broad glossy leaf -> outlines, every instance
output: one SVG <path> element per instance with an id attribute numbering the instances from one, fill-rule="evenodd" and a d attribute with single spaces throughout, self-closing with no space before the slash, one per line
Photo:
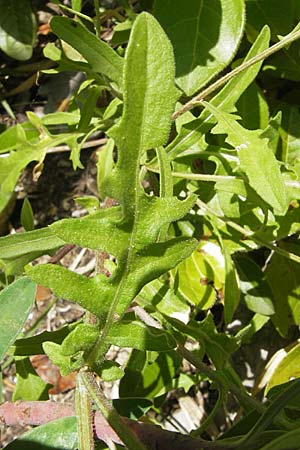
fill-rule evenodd
<path id="1" fill-rule="evenodd" d="M 188 321 L 191 309 L 187 302 L 183 299 L 175 294 L 173 290 L 169 288 L 163 283 L 157 279 L 146 285 L 139 294 L 137 299 L 142 306 L 148 305 L 147 306 L 151 305 L 161 313 L 170 317 L 176 318 L 181 321 L 185 323 Z"/>
<path id="2" fill-rule="evenodd" d="M 199 309 L 208 309 L 213 305 L 216 299 L 216 290 L 222 289 L 225 281 L 225 269 L 224 258 L 218 245 L 212 242 L 201 242 L 201 243 L 189 258 L 188 258 L 179 265 L 176 271 L 176 284 L 180 293 L 191 303 L 195 304 Z"/>
<path id="3" fill-rule="evenodd" d="M 79 22 L 65 17 L 53 17 L 51 21 L 51 27 L 54 33 L 64 41 L 65 41 L 78 51 L 87 61 L 93 71 L 98 72 L 106 76 L 111 80 L 116 82 L 120 87 L 122 84 L 122 76 L 123 60 L 109 45 L 99 39 Z"/>
<path id="4" fill-rule="evenodd" d="M 276 55 L 271 59 L 267 63 L 265 70 L 271 69 L 268 71 L 272 76 L 276 76 L 276 77 L 294 81 L 300 81 L 300 77 L 299 73 L 300 69 L 300 63 L 298 57 L 300 49 L 300 45 L 299 42 L 295 42 L 285 51 L 284 55 Z"/>
<path id="5" fill-rule="evenodd" d="M 252 311 L 261 315 L 267 315 L 265 316 L 273 315 L 275 312 L 272 299 L 273 295 L 269 285 L 266 280 L 265 275 L 257 264 L 250 258 L 245 255 L 239 255 L 234 258 L 239 276 L 241 290 L 244 294 L 247 307 Z"/>
<path id="6" fill-rule="evenodd" d="M 287 0 L 283 2 L 280 0 L 246 0 L 247 23 L 258 33 L 261 29 L 261 28 L 267 24 L 270 28 L 272 33 L 272 40 L 277 41 L 279 35 L 285 35 L 289 33 L 300 19 L 299 15 L 297 14 L 293 0 Z"/>
<path id="7" fill-rule="evenodd" d="M 226 141 L 236 149 L 239 158 L 242 171 L 247 175 L 250 185 L 268 204 L 274 208 L 275 214 L 284 215 L 288 206 L 285 185 L 279 169 L 279 165 L 271 149 L 269 148 L 267 140 L 260 137 L 260 130 L 253 131 L 247 130 L 240 125 L 237 121 L 237 117 L 221 111 L 213 106 L 206 103 L 207 108 L 214 114 L 218 121 L 218 125 L 213 128 L 213 134 L 226 133 L 228 137 Z"/>
<path id="8" fill-rule="evenodd" d="M 36 30 L 37 28 L 36 19 L 32 9 L 31 2 L 28 0 L 22 0 L 21 5 L 19 0 L 0 0 L 0 8 L 1 12 L 0 19 L 0 47 L 2 51 L 12 58 L 22 61 L 30 59 L 32 55 L 33 45 L 36 38 Z"/>
<path id="9" fill-rule="evenodd" d="M 169 37 L 174 47 L 176 66 L 176 81 L 180 88 L 189 96 L 193 94 L 229 64 L 235 54 L 243 34 L 244 24 L 244 2 L 239 0 L 192 0 L 184 3 L 180 0 L 155 0 L 154 5 L 154 14 L 159 20 Z"/>
<path id="10" fill-rule="evenodd" d="M 269 390 L 278 385 L 286 383 L 292 379 L 299 378 L 300 376 L 299 359 L 300 361 L 300 344 L 296 344 L 291 350 L 287 352 L 284 358 L 280 360 L 280 361 L 271 375 L 265 390 L 265 396 Z"/>
<path id="11" fill-rule="evenodd" d="M 120 323 L 116 323 L 110 330 L 107 337 L 108 341 L 112 344 L 121 347 L 127 347 L 134 348 L 139 350 L 166 351 L 170 350 L 176 347 L 176 342 L 172 335 L 166 331 L 149 326 L 139 321 L 123 321 Z"/>
<path id="12" fill-rule="evenodd" d="M 208 111 L 204 110 L 199 117 L 188 121 L 188 123 L 184 124 L 178 136 L 169 144 L 167 148 L 170 159 L 172 160 L 191 147 L 208 131 L 211 129 L 215 122 L 214 116 Z M 214 96 L 211 102 L 214 106 L 219 107 L 224 111 L 231 112 L 234 108 L 234 106 L 239 98 L 251 83 L 253 82 L 259 71 L 262 63 L 258 62 L 246 71 L 244 71 L 231 80 L 222 88 L 218 94 Z M 260 53 L 268 47 L 270 36 L 270 32 L 268 27 L 264 27 L 249 51 L 244 61 L 246 61 Z"/>
<path id="13" fill-rule="evenodd" d="M 16 338 L 20 333 L 24 325 L 33 306 L 36 292 L 36 284 L 27 278 L 24 277 L 17 280 L 0 292 L 0 307 L 1 311 L 0 320 L 0 333 L 1 337 L 0 342 L 0 361 L 1 361 L 8 349 L 14 342 Z"/>
<path id="14" fill-rule="evenodd" d="M 273 293 L 275 313 L 272 317 L 272 320 L 279 333 L 284 336 L 286 335 L 289 327 L 293 323 L 299 326 L 300 322 L 300 304 L 299 300 L 300 292 L 300 265 L 287 259 L 280 255 L 274 254 L 266 269 L 266 277 Z"/>
<path id="15" fill-rule="evenodd" d="M 132 353 L 125 369 L 125 375 L 120 382 L 119 391 L 120 398 L 135 397 L 144 397 L 150 399 L 169 391 L 172 387 L 175 374 L 181 363 L 181 357 L 174 351 L 168 352 L 164 352 L 157 354 L 149 360 L 145 357 L 145 353 L 140 351 L 134 350 Z"/>
<path id="16" fill-rule="evenodd" d="M 32 429 L 16 439 L 5 447 L 6 450 L 40 450 L 49 447 L 53 450 L 76 450 L 78 446 L 77 439 L 77 426 L 75 417 L 68 417 L 56 420 Z"/>
<path id="17" fill-rule="evenodd" d="M 15 389 L 13 395 L 13 401 L 21 400 L 28 401 L 49 400 L 48 390 L 52 387 L 43 381 L 38 375 L 33 368 L 29 359 L 30 358 L 16 358 L 16 371 L 17 379 Z"/>

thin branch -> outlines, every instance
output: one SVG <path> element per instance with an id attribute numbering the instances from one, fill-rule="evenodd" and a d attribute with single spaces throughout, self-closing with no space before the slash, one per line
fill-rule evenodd
<path id="1" fill-rule="evenodd" d="M 253 57 L 239 66 L 234 69 L 202 91 L 188 102 L 181 108 L 172 115 L 173 120 L 177 119 L 179 116 L 192 109 L 201 102 L 209 95 L 225 84 L 230 80 L 245 70 L 252 66 L 258 62 L 263 60 L 300 38 L 300 30 L 290 33 L 278 42 L 273 45 L 259 54 Z"/>

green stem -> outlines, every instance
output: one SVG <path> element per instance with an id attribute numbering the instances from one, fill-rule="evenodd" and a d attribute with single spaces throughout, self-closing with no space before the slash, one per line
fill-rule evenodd
<path id="1" fill-rule="evenodd" d="M 172 117 L 174 120 L 186 112 L 192 109 L 209 95 L 225 84 L 230 80 L 245 70 L 252 66 L 258 62 L 263 60 L 287 46 L 300 38 L 300 30 L 290 33 L 278 42 L 273 45 L 259 54 L 251 58 L 218 80 L 202 91 L 188 102 L 184 106 L 174 113 Z"/>
<path id="2" fill-rule="evenodd" d="M 184 347 L 183 345 L 179 344 L 177 348 L 177 352 L 185 359 L 197 368 L 200 372 L 206 376 L 211 380 L 216 383 L 220 391 L 223 389 L 229 389 L 238 399 L 245 408 L 250 408 L 255 410 L 261 413 L 265 411 L 265 407 L 259 402 L 245 392 L 242 391 L 239 387 L 225 379 L 222 373 L 215 371 L 210 368 L 205 364 L 196 356 L 191 352 Z"/>
<path id="3" fill-rule="evenodd" d="M 81 371 L 77 375 L 76 383 L 75 400 L 75 407 L 77 423 L 78 439 L 78 450 L 93 450 L 94 448 L 93 428 L 92 419 L 92 410 L 91 399 L 88 391 L 83 381 Z"/>
<path id="4" fill-rule="evenodd" d="M 81 372 L 80 375 L 83 384 L 86 388 L 91 398 L 109 424 L 114 430 L 118 435 L 125 445 L 131 450 L 147 450 L 146 448 L 137 437 L 130 429 L 116 411 L 111 404 L 106 398 L 101 391 L 95 380 L 95 379 L 91 372 Z"/>

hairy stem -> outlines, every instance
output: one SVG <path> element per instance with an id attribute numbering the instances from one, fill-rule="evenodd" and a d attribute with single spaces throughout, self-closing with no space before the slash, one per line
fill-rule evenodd
<path id="1" fill-rule="evenodd" d="M 80 375 L 83 384 L 86 388 L 90 396 L 102 414 L 109 424 L 114 430 L 123 442 L 130 450 L 147 450 L 146 448 L 138 438 L 126 424 L 103 394 L 100 389 L 95 380 L 94 376 L 89 372 L 81 372 Z"/>
<path id="2" fill-rule="evenodd" d="M 188 102 L 181 108 L 172 115 L 173 120 L 174 120 L 186 112 L 192 109 L 209 95 L 221 87 L 225 84 L 230 80 L 245 70 L 252 66 L 258 62 L 263 60 L 287 46 L 300 38 L 300 30 L 292 32 L 287 35 L 281 40 L 259 54 L 253 57 L 222 77 L 218 80 L 202 91 Z"/>

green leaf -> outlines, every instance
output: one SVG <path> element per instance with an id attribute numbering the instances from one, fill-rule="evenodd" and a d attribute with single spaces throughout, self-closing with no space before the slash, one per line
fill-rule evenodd
<path id="1" fill-rule="evenodd" d="M 17 380 L 15 388 L 13 395 L 13 401 L 21 400 L 28 401 L 49 400 L 48 391 L 51 386 L 43 381 L 37 374 L 33 368 L 29 359 L 30 358 L 16 358 L 16 366 Z"/>
<path id="2" fill-rule="evenodd" d="M 66 417 L 48 423 L 32 429 L 16 439 L 5 447 L 6 450 L 41 450 L 42 448 L 49 447 L 53 450 L 75 450 L 78 448 L 77 435 L 77 426 L 75 417 Z"/>
<path id="3" fill-rule="evenodd" d="M 139 350 L 166 351 L 170 350 L 176 347 L 176 342 L 172 335 L 166 331 L 149 326 L 139 321 L 123 321 L 120 323 L 116 323 L 110 330 L 108 334 L 108 341 L 112 344 L 121 347 L 127 347 L 134 348 Z"/>
<path id="4" fill-rule="evenodd" d="M 268 24 L 272 32 L 272 39 L 277 42 L 278 38 L 278 35 L 286 35 L 291 31 L 299 19 L 295 13 L 294 0 L 287 0 L 284 3 L 280 0 L 271 0 L 267 1 L 263 0 L 246 0 L 247 23 L 258 33 L 264 25 Z"/>
<path id="5" fill-rule="evenodd" d="M 120 398 L 128 398 L 143 397 L 151 400 L 155 397 L 169 391 L 172 387 L 174 377 L 181 362 L 181 358 L 175 351 L 167 352 L 163 352 L 159 354 L 152 355 L 152 359 L 147 359 L 144 352 L 134 350 L 132 353 L 125 369 L 125 375 L 120 382 L 119 393 Z"/>
<path id="6" fill-rule="evenodd" d="M 119 364 L 114 361 L 109 360 L 105 360 L 101 365 L 101 366 L 98 371 L 98 373 L 102 380 L 106 382 L 113 382 L 120 379 L 124 376 L 124 372 L 119 365 Z"/>
<path id="7" fill-rule="evenodd" d="M 245 301 L 248 308 L 255 313 L 268 316 L 274 314 L 275 312 L 272 300 L 273 295 L 269 285 L 266 280 L 265 275 L 257 264 L 250 258 L 241 254 L 234 258 L 239 275 L 240 287 L 245 296 Z"/>
<path id="8" fill-rule="evenodd" d="M 153 406 L 153 402 L 145 398 L 122 398 L 113 400 L 113 405 L 121 416 L 129 418 L 133 420 L 137 420 L 144 415 L 145 415 L 148 410 Z"/>
<path id="9" fill-rule="evenodd" d="M 110 46 L 103 41 L 100 40 L 79 22 L 65 17 L 53 17 L 51 21 L 51 28 L 56 35 L 76 49 L 87 61 L 93 71 L 103 74 L 111 80 L 116 82 L 120 87 L 122 84 L 122 74 L 123 60 Z"/>
<path id="10" fill-rule="evenodd" d="M 176 295 L 172 289 L 170 289 L 163 283 L 157 279 L 146 285 L 139 294 L 137 299 L 143 306 L 145 305 L 155 307 L 156 310 L 165 315 L 176 318 L 184 322 L 187 322 L 190 314 L 190 307 L 186 301 L 180 297 Z"/>
<path id="11" fill-rule="evenodd" d="M 219 246 L 212 242 L 201 242 L 201 243 L 189 258 L 188 258 L 179 265 L 176 271 L 176 283 L 178 287 L 178 291 L 191 303 L 195 304 L 201 309 L 208 309 L 214 304 L 216 297 L 216 290 L 222 289 L 225 281 L 224 260 Z"/>
<path id="12" fill-rule="evenodd" d="M 293 323 L 299 326 L 300 322 L 300 304 L 299 300 L 300 292 L 300 268 L 299 264 L 288 260 L 282 256 L 277 254 L 274 254 L 266 269 L 266 277 L 273 293 L 275 313 L 272 317 L 272 320 L 279 333 L 284 336 L 286 335 L 289 327 Z"/>
<path id="13" fill-rule="evenodd" d="M 225 262 L 225 275 L 224 298 L 224 315 L 225 323 L 228 324 L 231 322 L 235 311 L 239 303 L 240 297 L 240 293 L 239 278 L 232 259 L 230 250 L 227 247 L 225 242 L 221 239 L 223 253 Z"/>
<path id="14" fill-rule="evenodd" d="M 155 0 L 154 5 L 154 14 L 159 20 L 169 37 L 174 47 L 176 66 L 176 81 L 180 88 L 189 96 L 193 94 L 229 64 L 236 52 L 243 34 L 245 10 L 243 1 L 239 0 L 191 0 L 185 3 L 179 0 Z"/>
<path id="15" fill-rule="evenodd" d="M 141 13 L 134 23 L 129 43 L 126 52 L 124 70 L 124 104 L 122 118 L 108 133 L 113 137 L 117 146 L 117 161 L 112 170 L 106 174 L 101 182 L 101 193 L 118 201 L 120 206 L 111 208 L 105 211 L 101 210 L 82 219 L 58 222 L 50 226 L 54 233 L 68 242 L 109 253 L 116 257 L 116 267 L 112 277 L 107 278 L 103 275 L 88 278 L 78 275 L 60 267 L 46 265 L 29 268 L 28 273 L 31 278 L 46 286 L 50 287 L 56 295 L 75 301 L 98 317 L 101 336 L 90 349 L 85 350 L 85 358 L 90 362 L 100 360 L 107 349 L 109 330 L 115 321 L 116 314 L 121 318 L 133 299 L 145 285 L 174 267 L 192 252 L 197 244 L 195 239 L 177 238 L 164 242 L 159 242 L 162 227 L 185 216 L 195 203 L 196 196 L 192 195 L 181 201 L 172 196 L 158 197 L 147 195 L 140 182 L 140 165 L 146 151 L 154 147 L 163 145 L 168 138 L 171 125 L 171 116 L 177 95 L 174 83 L 174 63 L 171 45 L 157 21 L 149 14 Z"/>
<path id="16" fill-rule="evenodd" d="M 241 169 L 248 177 L 250 186 L 271 206 L 274 208 L 275 214 L 284 215 L 288 206 L 285 185 L 279 169 L 279 165 L 271 149 L 269 148 L 267 140 L 260 137 L 260 130 L 251 131 L 244 128 L 236 121 L 237 117 L 226 113 L 205 102 L 206 107 L 214 114 L 218 121 L 218 125 L 214 127 L 213 134 L 226 133 L 228 137 L 226 141 L 236 149 L 240 162 Z"/>
<path id="17" fill-rule="evenodd" d="M 275 368 L 275 369 L 272 373 L 267 385 L 265 389 L 265 396 L 269 391 L 269 390 L 278 385 L 283 384 L 295 378 L 299 378 L 300 376 L 299 359 L 300 361 L 300 344 L 296 344 L 291 350 L 287 352 L 283 359 L 281 359 L 279 363 Z"/>
<path id="18" fill-rule="evenodd" d="M 27 278 L 24 277 L 17 280 L 0 292 L 0 307 L 1 311 L 0 322 L 0 332 L 1 336 L 0 343 L 0 361 L 2 360 L 10 345 L 12 345 L 17 337 L 20 333 L 30 313 L 34 303 L 36 288 L 36 284 Z"/>
<path id="19" fill-rule="evenodd" d="M 63 327 L 57 330 L 51 332 L 45 331 L 34 336 L 18 339 L 14 343 L 14 344 L 10 349 L 10 354 L 17 356 L 27 356 L 43 354 L 44 351 L 42 346 L 44 342 L 49 341 L 53 342 L 60 345 L 63 341 L 77 324 L 75 323 Z"/>
<path id="20" fill-rule="evenodd" d="M 0 49 L 10 57 L 22 61 L 30 59 L 32 55 L 33 46 L 36 36 L 37 25 L 35 16 L 32 10 L 31 2 L 28 0 L 22 0 L 21 6 L 19 0 L 0 0 L 0 9 L 1 13 L 0 18 Z"/>
<path id="21" fill-rule="evenodd" d="M 269 110 L 268 105 L 264 96 L 262 92 L 259 88 L 256 83 L 252 83 L 244 92 L 239 99 L 236 104 L 237 109 L 237 113 L 242 117 L 241 125 L 248 129 L 263 129 L 268 126 L 269 116 Z"/>
<path id="22" fill-rule="evenodd" d="M 22 225 L 26 231 L 32 231 L 34 228 L 34 217 L 32 208 L 30 203 L 27 197 L 26 197 L 23 202 L 22 208 L 21 211 L 21 223 Z"/>
<path id="23" fill-rule="evenodd" d="M 5 259 L 14 258 L 36 252 L 44 251 L 46 254 L 48 250 L 52 250 L 61 246 L 64 245 L 65 242 L 60 239 L 53 234 L 50 228 L 43 228 L 25 233 L 18 233 L 0 238 L 0 258 Z"/>
<path id="24" fill-rule="evenodd" d="M 43 348 L 44 352 L 50 359 L 53 363 L 59 367 L 61 375 L 63 376 L 67 375 L 76 370 L 83 364 L 81 360 L 77 361 L 74 359 L 72 359 L 68 356 L 63 355 L 61 350 L 61 346 L 53 342 L 43 342 Z"/>

